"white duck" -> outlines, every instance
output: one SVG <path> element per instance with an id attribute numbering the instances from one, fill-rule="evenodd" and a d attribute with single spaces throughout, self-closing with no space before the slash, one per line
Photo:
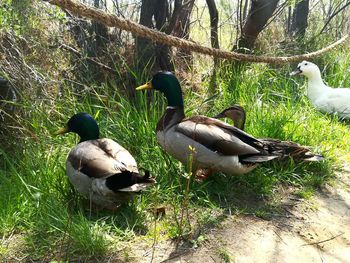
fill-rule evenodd
<path id="1" fill-rule="evenodd" d="M 350 119 L 350 88 L 332 88 L 328 86 L 324 83 L 322 79 L 320 70 L 316 64 L 306 61 L 302 61 L 304 62 L 299 63 L 296 69 L 290 74 L 291 76 L 299 74 L 306 76 L 308 79 L 308 84 L 307 95 L 311 101 L 314 106 L 319 110 L 326 113 L 337 114 L 343 119 Z"/>

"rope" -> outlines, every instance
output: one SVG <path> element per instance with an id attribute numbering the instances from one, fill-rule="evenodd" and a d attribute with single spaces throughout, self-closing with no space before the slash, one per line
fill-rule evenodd
<path id="1" fill-rule="evenodd" d="M 132 33 L 137 36 L 149 39 L 155 42 L 177 47 L 189 51 L 213 56 L 219 58 L 230 60 L 234 60 L 261 63 L 279 63 L 298 62 L 316 57 L 324 53 L 333 49 L 342 44 L 349 38 L 349 34 L 347 34 L 339 40 L 324 48 L 310 53 L 300 55 L 290 56 L 271 57 L 269 56 L 257 56 L 226 51 L 218 49 L 202 46 L 194 42 L 190 41 L 170 35 L 164 33 L 144 26 L 136 23 L 130 20 L 121 18 L 115 15 L 109 14 L 101 10 L 91 7 L 89 7 L 76 1 L 70 0 L 44 0 L 54 5 L 58 6 L 71 12 L 72 14 L 81 16 L 86 18 L 91 19 L 111 27 L 116 27 Z"/>

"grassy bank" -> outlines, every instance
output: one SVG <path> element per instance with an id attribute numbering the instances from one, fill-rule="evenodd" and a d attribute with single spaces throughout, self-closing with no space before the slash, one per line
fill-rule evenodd
<path id="1" fill-rule="evenodd" d="M 285 188 L 302 197 L 308 197 L 320 186 L 333 177 L 334 172 L 341 163 L 341 158 L 349 160 L 350 144 L 349 123 L 340 122 L 336 117 L 316 112 L 305 95 L 305 80 L 301 77 L 290 78 L 288 74 L 294 65 L 273 68 L 267 65 L 250 64 L 237 71 L 223 65 L 218 78 L 218 90 L 214 94 L 209 92 L 209 85 L 206 79 L 200 81 L 200 88 L 195 88 L 189 83 L 183 86 L 187 115 L 202 114 L 210 116 L 235 103 L 241 104 L 247 111 L 247 132 L 257 137 L 268 137 L 294 141 L 301 144 L 311 146 L 313 150 L 324 155 L 326 160 L 320 163 L 269 162 L 262 165 L 248 175 L 234 176 L 215 174 L 203 183 L 188 181 L 187 168 L 161 150 L 155 139 L 155 126 L 166 106 L 165 101 L 161 94 L 154 94 L 153 99 L 147 99 L 147 95 L 141 92 L 131 99 L 127 98 L 118 85 L 111 83 L 92 86 L 78 92 L 72 92 L 72 86 L 66 85 L 60 94 L 53 98 L 33 101 L 24 99 L 16 106 L 18 110 L 25 113 L 16 119 L 19 129 L 23 129 L 25 135 L 10 150 L 0 149 L 3 160 L 0 169 L 0 232 L 2 239 L 0 254 L 7 258 L 16 253 L 17 257 L 28 257 L 33 260 L 63 259 L 68 260 L 100 259 L 116 252 L 124 261 L 130 256 L 125 248 L 125 241 L 144 239 L 151 244 L 154 238 L 195 238 L 199 228 L 219 223 L 228 214 L 252 213 L 258 216 L 267 216 L 271 211 L 279 213 L 281 195 L 279 189 Z M 132 202 L 121 207 L 118 213 L 102 211 L 90 213 L 88 206 L 71 187 L 65 174 L 65 160 L 69 149 L 77 143 L 77 137 L 72 134 L 56 138 L 51 133 L 63 125 L 71 115 L 80 111 L 88 112 L 97 118 L 103 136 L 114 139 L 130 151 L 138 162 L 139 166 L 150 171 L 159 183 Z M 326 66 L 326 79 L 331 86 L 349 85 L 349 75 L 345 73 L 350 66 L 349 49 L 330 54 L 321 63 Z M 154 210 L 164 207 L 166 212 L 164 217 L 156 219 Z M 336 61 L 341 56 L 340 63 L 333 64 L 326 61 Z M 142 78 L 135 73 L 140 83 Z"/>

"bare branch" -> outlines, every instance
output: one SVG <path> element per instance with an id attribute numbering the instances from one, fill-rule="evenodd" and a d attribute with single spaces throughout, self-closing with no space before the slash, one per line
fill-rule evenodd
<path id="1" fill-rule="evenodd" d="M 319 34 L 322 34 L 328 25 L 335 16 L 345 9 L 350 5 L 350 1 L 348 2 L 342 7 L 333 13 L 328 19 L 322 29 L 321 29 Z"/>
<path id="2" fill-rule="evenodd" d="M 98 61 L 93 58 L 89 57 L 84 57 L 85 59 L 93 63 L 106 70 L 110 71 L 114 73 L 118 73 L 117 71 L 110 67 Z M 83 57 L 82 55 L 79 51 L 72 47 L 62 43 L 58 46 L 50 46 L 52 47 L 56 47 L 64 49 L 69 51 L 80 57 Z"/>

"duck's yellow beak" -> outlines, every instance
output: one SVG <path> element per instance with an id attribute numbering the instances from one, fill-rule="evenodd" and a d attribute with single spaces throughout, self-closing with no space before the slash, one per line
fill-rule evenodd
<path id="1" fill-rule="evenodd" d="M 61 128 L 55 132 L 54 131 L 54 135 L 59 135 L 69 132 L 69 129 L 66 127 L 62 127 L 64 128 Z"/>
<path id="2" fill-rule="evenodd" d="M 147 82 L 147 83 L 136 88 L 136 90 L 141 90 L 150 89 L 154 88 L 152 86 L 152 83 L 151 82 Z"/>

